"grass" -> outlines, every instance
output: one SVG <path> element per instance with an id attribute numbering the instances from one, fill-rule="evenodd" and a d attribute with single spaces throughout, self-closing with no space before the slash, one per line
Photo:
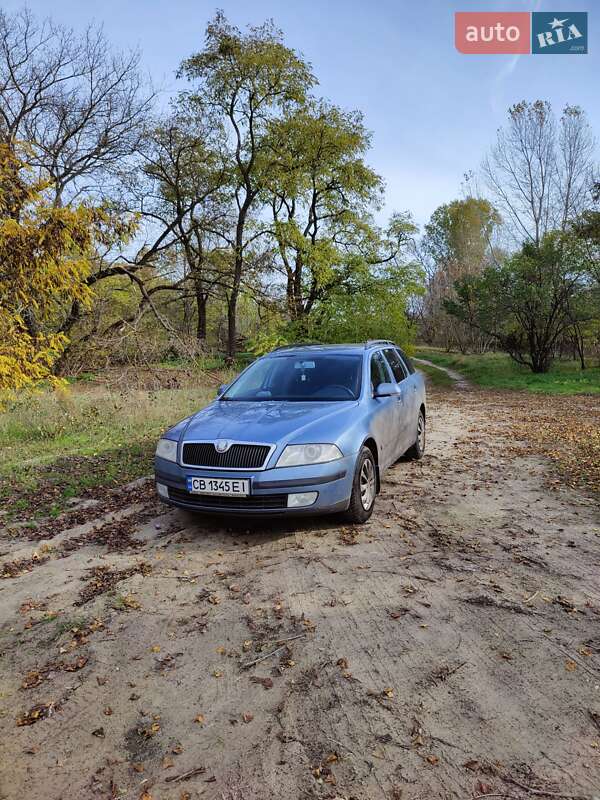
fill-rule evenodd
<path id="1" fill-rule="evenodd" d="M 122 388 L 117 390 L 101 383 L 78 382 L 61 391 L 48 390 L 23 396 L 0 415 L 0 500 L 6 501 L 11 517 L 29 516 L 33 513 L 55 516 L 62 512 L 70 498 L 84 496 L 96 487 L 118 486 L 150 473 L 156 440 L 164 430 L 205 405 L 215 396 L 217 382 L 231 376 L 220 374 L 216 381 L 207 381 L 205 376 L 191 376 L 184 386 L 165 389 Z"/>
<path id="2" fill-rule="evenodd" d="M 451 386 L 454 382 L 446 373 L 429 365 L 421 364 L 417 364 L 417 368 L 426 375 L 428 379 L 434 386 L 445 387 Z"/>
<path id="3" fill-rule="evenodd" d="M 527 368 L 517 364 L 507 355 L 502 353 L 489 353 L 481 355 L 463 355 L 434 348 L 421 346 L 416 348 L 415 357 L 425 358 L 436 364 L 454 369 L 475 384 L 483 387 L 497 389 L 517 389 L 546 394 L 565 395 L 592 393 L 600 393 L 600 367 L 594 366 L 582 371 L 577 361 L 555 361 L 550 371 L 544 374 L 536 374 Z M 418 367 L 426 369 L 423 364 Z"/>

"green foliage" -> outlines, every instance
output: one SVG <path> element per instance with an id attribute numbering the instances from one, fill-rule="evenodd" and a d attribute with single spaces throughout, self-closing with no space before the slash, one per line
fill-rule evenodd
<path id="1" fill-rule="evenodd" d="M 534 372 L 546 373 L 552 362 L 558 341 L 575 325 L 588 319 L 590 312 L 588 277 L 589 265 L 585 250 L 575 237 L 558 233 L 546 234 L 539 246 L 531 242 L 525 243 L 520 252 L 505 260 L 501 267 L 490 266 L 480 275 L 469 275 L 455 283 L 457 298 L 445 301 L 447 310 L 456 317 L 491 336 L 515 361 L 530 368 Z"/>
<path id="2" fill-rule="evenodd" d="M 271 204 L 273 219 L 272 234 L 278 249 L 278 266 L 286 280 L 286 308 L 290 319 L 299 331 L 309 329 L 313 324 L 308 318 L 314 313 L 323 317 L 323 306 L 330 302 L 339 308 L 343 292 L 348 290 L 356 297 L 356 281 L 365 281 L 370 271 L 378 264 L 396 259 L 416 229 L 408 215 L 394 215 L 386 231 L 379 230 L 373 222 L 371 212 L 379 206 L 383 190 L 383 181 L 364 161 L 371 139 L 359 112 L 347 112 L 323 101 L 314 100 L 303 105 L 270 124 L 270 135 L 273 163 L 266 194 Z"/>
<path id="3" fill-rule="evenodd" d="M 377 274 L 366 271 L 355 270 L 344 284 L 317 304 L 312 314 L 303 320 L 291 324 L 289 337 L 293 340 L 302 338 L 325 342 L 361 341 L 376 338 L 389 338 L 404 346 L 409 346 L 414 334 L 414 327 L 407 314 L 407 298 L 421 291 L 420 274 L 414 265 L 399 267 L 389 267 Z"/>
<path id="4" fill-rule="evenodd" d="M 290 103 L 303 101 L 307 91 L 316 81 L 308 64 L 292 50 L 284 45 L 281 31 L 270 22 L 249 28 L 248 34 L 244 35 L 227 21 L 223 13 L 219 11 L 207 26 L 204 50 L 183 61 L 180 72 L 189 78 L 202 79 L 209 95 L 206 99 L 219 104 L 227 114 L 232 102 L 247 102 L 255 107 L 264 107 L 266 101 L 270 105 L 284 106 Z M 202 103 L 204 99 L 197 96 L 198 102 Z"/>
<path id="5" fill-rule="evenodd" d="M 494 228 L 501 223 L 500 215 L 487 199 L 470 197 L 463 200 L 456 200 L 438 207 L 433 213 L 429 222 L 425 227 L 424 248 L 438 269 L 451 264 L 458 265 L 458 272 L 477 271 L 485 265 L 490 248 L 490 241 Z"/>

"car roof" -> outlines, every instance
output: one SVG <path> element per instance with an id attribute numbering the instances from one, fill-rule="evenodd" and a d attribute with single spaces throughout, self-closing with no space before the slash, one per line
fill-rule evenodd
<path id="1" fill-rule="evenodd" d="M 388 340 L 370 340 L 365 342 L 357 343 L 323 344 L 296 344 L 281 346 L 273 351 L 268 355 L 275 356 L 282 356 L 290 354 L 302 352 L 323 353 L 362 353 L 367 350 L 382 346 L 391 347 L 396 347 L 395 343 Z"/>

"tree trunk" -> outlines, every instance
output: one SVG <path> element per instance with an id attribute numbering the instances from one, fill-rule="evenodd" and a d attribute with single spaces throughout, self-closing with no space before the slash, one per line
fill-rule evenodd
<path id="1" fill-rule="evenodd" d="M 197 340 L 202 341 L 206 340 L 207 330 L 207 303 L 208 297 L 206 293 L 198 292 L 196 294 L 197 318 Z"/>
<path id="2" fill-rule="evenodd" d="M 236 344 L 237 328 L 236 321 L 238 291 L 235 288 L 231 293 L 228 302 L 228 331 L 227 354 L 227 359 L 230 363 L 234 361 L 236 353 Z"/>

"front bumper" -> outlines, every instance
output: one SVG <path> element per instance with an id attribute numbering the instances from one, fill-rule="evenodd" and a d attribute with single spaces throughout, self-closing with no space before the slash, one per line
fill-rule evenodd
<path id="1" fill-rule="evenodd" d="M 264 470 L 221 470 L 185 467 L 159 457 L 155 458 L 155 481 L 164 485 L 169 489 L 169 499 L 159 496 L 162 501 L 170 505 L 192 511 L 215 514 L 220 513 L 255 516 L 293 516 L 331 513 L 348 509 L 354 474 L 355 456 L 348 456 L 330 463 L 298 467 L 275 468 Z M 187 476 L 198 476 L 222 479 L 248 479 L 250 483 L 250 494 L 247 499 L 197 495 L 187 493 Z M 317 500 L 311 506 L 287 508 L 287 494 L 317 492 Z"/>

